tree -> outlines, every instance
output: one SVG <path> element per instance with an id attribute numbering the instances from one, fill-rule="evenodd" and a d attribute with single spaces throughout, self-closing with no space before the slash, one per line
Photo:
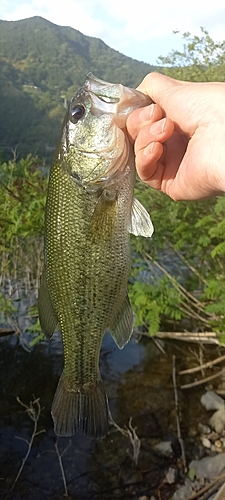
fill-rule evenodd
<path id="1" fill-rule="evenodd" d="M 202 36 L 192 36 L 189 32 L 183 33 L 182 37 L 185 41 L 182 52 L 174 50 L 165 57 L 160 56 L 159 61 L 164 67 L 164 73 L 174 78 L 190 81 L 202 82 L 213 81 L 225 81 L 225 41 L 215 42 L 210 36 L 207 30 L 201 27 Z M 174 34 L 181 34 L 177 30 Z"/>

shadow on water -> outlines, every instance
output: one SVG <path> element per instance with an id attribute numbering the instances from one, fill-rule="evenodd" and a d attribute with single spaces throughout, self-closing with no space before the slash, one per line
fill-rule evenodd
<path id="1" fill-rule="evenodd" d="M 176 466 L 180 456 L 180 449 L 177 437 L 173 386 L 172 379 L 172 355 L 176 353 L 177 369 L 189 367 L 191 358 L 193 366 L 193 355 L 188 346 L 168 341 L 164 343 L 165 355 L 155 345 L 151 339 L 142 339 L 139 343 L 133 339 L 121 352 L 115 345 L 109 334 L 105 334 L 100 361 L 100 368 L 110 402 L 110 408 L 114 419 L 120 427 L 127 426 L 130 418 L 141 441 L 141 447 L 137 465 L 133 463 L 132 455 L 133 451 L 131 441 L 112 426 L 107 437 L 98 443 L 79 434 L 70 438 L 58 438 L 58 446 L 62 459 L 69 496 L 75 500 L 95 499 L 138 498 L 142 495 L 153 495 L 164 500 L 172 497 L 174 485 L 166 486 L 163 481 L 169 466 Z M 61 499 L 65 493 L 60 465 L 55 446 L 56 442 L 50 411 L 53 397 L 63 365 L 62 348 L 60 336 L 56 333 L 50 342 L 44 341 L 39 343 L 28 354 L 18 342 L 16 336 L 2 339 L 0 343 L 0 486 L 0 498 L 35 500 L 44 499 Z M 189 429 L 200 421 L 204 423 L 208 417 L 200 406 L 200 398 L 203 388 L 187 391 L 179 391 L 179 397 L 181 420 L 181 429 L 185 443 L 187 458 L 195 458 L 198 452 L 195 443 L 189 435 Z M 26 452 L 29 441 L 32 435 L 34 423 L 30 418 L 25 408 L 18 403 L 17 397 L 28 406 L 31 401 L 39 397 L 42 409 L 38 424 L 38 431 L 45 430 L 34 438 L 30 454 L 16 483 L 14 489 L 10 491 Z M 154 445 L 161 440 L 172 442 L 173 452 L 170 456 L 164 456 L 154 450 Z M 183 383 L 189 380 L 182 378 Z"/>

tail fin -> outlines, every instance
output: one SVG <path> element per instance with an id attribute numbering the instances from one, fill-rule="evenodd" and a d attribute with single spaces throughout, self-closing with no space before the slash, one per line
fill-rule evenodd
<path id="1" fill-rule="evenodd" d="M 107 397 L 103 383 L 101 380 L 94 383 L 89 383 L 77 387 L 71 384 L 63 373 L 60 379 L 54 398 L 52 406 L 52 417 L 53 417 L 55 433 L 61 436 L 73 436 L 77 431 L 81 431 L 87 436 L 91 438 L 102 439 L 108 434 L 108 418 L 109 418 Z"/>

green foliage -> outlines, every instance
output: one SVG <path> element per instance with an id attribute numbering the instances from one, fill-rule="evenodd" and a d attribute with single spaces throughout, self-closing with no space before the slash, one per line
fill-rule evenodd
<path id="1" fill-rule="evenodd" d="M 178 291 L 172 287 L 168 278 L 165 276 L 159 280 L 153 278 L 151 283 L 144 283 L 136 280 L 130 288 L 130 297 L 132 302 L 133 310 L 135 314 L 135 322 L 136 326 L 144 325 L 147 329 L 150 335 L 155 335 L 159 330 L 160 325 L 163 316 L 177 320 L 179 320 L 185 315 L 178 306 L 182 299 Z"/>
<path id="2" fill-rule="evenodd" d="M 14 306 L 12 302 L 11 298 L 6 298 L 4 294 L 1 291 L 0 293 L 0 304 L 1 322 L 7 322 L 16 311 L 17 310 Z"/>
<path id="3" fill-rule="evenodd" d="M 1 321 L 6 322 L 10 321 L 19 312 L 15 304 L 19 304 L 22 292 L 29 296 L 29 292 L 38 286 L 42 266 L 43 252 L 44 213 L 47 188 L 47 180 L 40 170 L 40 162 L 38 158 L 32 158 L 30 154 L 27 158 L 21 159 L 18 163 L 10 161 L 0 164 L 0 228 L 1 232 L 0 249 L 1 256 L 0 265 L 0 283 L 2 290 L 0 293 L 0 305 Z M 40 325 L 37 321 L 29 330 L 42 338 Z"/>
<path id="4" fill-rule="evenodd" d="M 145 187 L 141 182 L 137 183 L 136 195 L 148 210 L 151 215 L 155 228 L 154 236 L 151 240 L 140 238 L 132 239 L 132 245 L 133 251 L 136 256 L 133 274 L 133 283 L 130 287 L 130 294 L 132 305 L 136 313 L 136 325 L 145 324 L 151 333 L 156 331 L 157 323 L 165 326 L 169 319 L 174 318 L 173 328 L 179 321 L 179 330 L 187 327 L 187 323 L 192 330 L 211 330 L 212 328 L 218 332 L 225 332 L 225 197 L 216 198 L 211 200 L 195 202 L 183 202 L 175 203 L 165 195 Z M 175 78 L 192 81 L 225 81 L 225 41 L 219 42 L 214 42 L 205 29 L 201 28 L 201 36 L 193 36 L 189 33 L 183 33 L 184 44 L 183 51 L 173 51 L 166 57 L 159 57 L 160 63 L 164 65 L 164 73 Z M 149 269 L 148 283 L 142 279 L 142 275 L 140 271 L 140 261 L 145 261 L 145 270 Z M 164 266 L 164 256 L 167 256 L 167 262 Z M 171 259 L 171 265 L 168 261 L 169 255 Z M 162 278 L 163 273 L 168 281 Z"/>
<path id="5" fill-rule="evenodd" d="M 33 158 L 29 155 L 26 159 L 22 159 L 17 163 L 10 161 L 0 165 L 0 228 L 1 232 L 0 249 L 1 254 L 0 269 L 0 282 L 10 278 L 18 279 L 24 274 L 26 268 L 27 280 L 36 279 L 38 273 L 40 273 L 41 265 L 40 261 L 42 257 L 43 249 L 42 241 L 44 229 L 44 214 L 47 186 L 47 179 L 43 175 L 39 169 L 40 163 L 37 158 Z"/>
<path id="6" fill-rule="evenodd" d="M 44 213 L 47 185 L 47 179 L 43 177 L 39 169 L 40 163 L 38 158 L 32 158 L 30 154 L 26 159 L 21 159 L 19 163 L 10 161 L 1 165 L 0 176 L 0 223 L 2 239 L 1 244 L 5 250 L 12 247 L 13 240 L 17 237 L 28 237 L 39 236 L 43 234 L 44 220 Z"/>
<path id="7" fill-rule="evenodd" d="M 194 480 L 196 476 L 196 472 L 194 468 L 189 468 L 188 476 L 191 481 L 195 481 Z"/>
<path id="8" fill-rule="evenodd" d="M 39 319 L 39 317 L 36 322 L 26 330 L 35 335 L 33 340 L 29 342 L 30 347 L 34 347 L 40 341 L 45 339 L 45 336 L 42 331 Z"/>
<path id="9" fill-rule="evenodd" d="M 29 343 L 29 347 L 33 347 L 40 341 L 45 339 L 46 338 L 42 330 L 39 319 L 38 312 L 37 304 L 35 302 L 35 304 L 29 307 L 28 308 L 28 316 L 32 318 L 33 322 L 34 321 L 32 325 L 27 328 L 26 327 L 26 332 L 28 332 L 34 336 L 34 337 Z"/>
<path id="10" fill-rule="evenodd" d="M 137 198 L 144 204 L 151 215 L 155 229 L 152 239 L 132 238 L 132 247 L 135 257 L 133 271 L 133 280 L 130 286 L 130 295 L 132 306 L 136 315 L 136 325 L 145 325 L 151 334 L 155 334 L 160 325 L 165 325 L 169 320 L 174 319 L 174 328 L 178 321 L 181 331 L 184 319 L 189 321 L 189 326 L 193 329 L 214 329 L 219 332 L 225 331 L 225 260 L 224 256 L 225 252 L 224 224 L 225 218 L 225 197 L 196 202 L 183 202 L 175 203 L 166 196 L 145 186 L 138 181 L 136 191 Z M 167 256 L 167 264 L 164 265 L 164 256 Z"/>
<path id="11" fill-rule="evenodd" d="M 225 332 L 225 283 L 224 274 L 222 275 L 217 274 L 215 277 L 211 276 L 207 281 L 206 286 L 203 293 L 202 298 L 206 303 L 205 309 L 214 316 L 212 317 L 211 325 L 219 332 Z"/>

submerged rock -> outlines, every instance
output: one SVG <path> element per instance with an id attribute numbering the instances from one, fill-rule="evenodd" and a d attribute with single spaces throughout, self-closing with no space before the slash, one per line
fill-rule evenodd
<path id="1" fill-rule="evenodd" d="M 203 436 L 201 438 L 202 445 L 206 448 L 209 448 L 210 449 L 212 444 L 210 440 L 207 438 Z"/>
<path id="2" fill-rule="evenodd" d="M 211 432 L 211 428 L 208 426 L 204 424 L 198 423 L 198 428 L 202 435 L 203 434 L 210 434 Z"/>
<path id="3" fill-rule="evenodd" d="M 154 446 L 155 450 L 158 451 L 164 455 L 168 455 L 173 453 L 172 445 L 171 441 L 162 441 Z"/>
<path id="4" fill-rule="evenodd" d="M 175 467 L 170 467 L 167 472 L 166 474 L 165 481 L 169 484 L 173 484 L 177 482 L 179 473 L 178 474 L 178 469 L 174 468 Z"/>
<path id="5" fill-rule="evenodd" d="M 218 433 L 222 433 L 224 431 L 225 427 L 225 408 L 223 407 L 222 407 L 214 413 L 209 422 L 210 422 L 211 427 Z"/>
<path id="6" fill-rule="evenodd" d="M 190 480 L 189 479 L 185 479 L 185 484 L 178 489 L 174 494 L 173 499 L 176 500 L 188 500 L 189 498 L 193 493 L 192 484 Z"/>
<path id="7" fill-rule="evenodd" d="M 202 459 L 198 460 L 193 460 L 190 464 L 189 466 L 189 470 L 194 470 L 196 478 L 199 479 L 204 478 L 210 480 L 211 480 L 217 476 L 218 476 L 224 471 L 225 467 L 225 453 L 221 453 L 213 457 L 206 457 Z"/>
<path id="8" fill-rule="evenodd" d="M 201 402 L 204 407 L 209 411 L 210 410 L 218 410 L 222 408 L 224 409 L 225 407 L 225 403 L 224 399 L 212 391 L 207 391 L 201 398 Z"/>

